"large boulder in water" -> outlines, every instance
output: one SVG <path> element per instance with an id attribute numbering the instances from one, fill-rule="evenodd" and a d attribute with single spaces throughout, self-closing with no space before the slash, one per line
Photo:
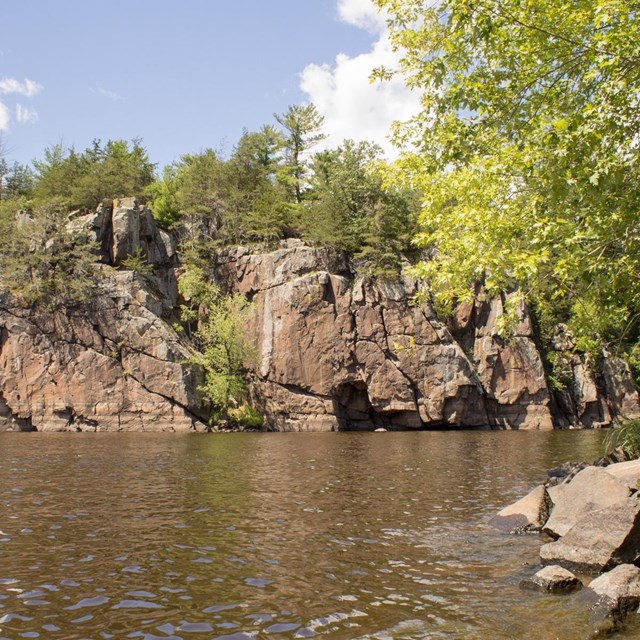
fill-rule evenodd
<path id="1" fill-rule="evenodd" d="M 634 495 L 607 507 L 585 513 L 566 534 L 558 541 L 543 545 L 540 552 L 542 564 L 557 564 L 572 570 L 598 573 L 619 564 L 636 562 L 640 556 L 640 495 Z"/>
<path id="2" fill-rule="evenodd" d="M 640 603 L 640 569 L 630 564 L 623 564 L 593 580 L 581 596 L 589 603 L 591 608 L 590 623 L 592 637 L 605 635 L 619 629 L 627 616 L 636 612 Z"/>
<path id="3" fill-rule="evenodd" d="M 563 536 L 580 521 L 596 510 L 624 501 L 631 494 L 628 486 L 601 468 L 590 466 L 581 471 L 569 482 L 553 488 L 550 492 L 554 505 L 551 515 L 544 527 L 544 531 L 555 538 Z"/>

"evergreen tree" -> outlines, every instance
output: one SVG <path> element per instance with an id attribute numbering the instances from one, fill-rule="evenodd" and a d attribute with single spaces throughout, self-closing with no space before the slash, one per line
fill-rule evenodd
<path id="1" fill-rule="evenodd" d="M 301 204 L 303 197 L 303 193 L 306 187 L 305 177 L 307 173 L 306 155 L 311 148 L 326 137 L 321 131 L 324 121 L 324 117 L 320 115 L 313 104 L 290 106 L 285 114 L 274 114 L 276 121 L 283 127 L 286 145 L 286 171 L 281 172 L 281 179 L 292 189 L 295 202 Z"/>

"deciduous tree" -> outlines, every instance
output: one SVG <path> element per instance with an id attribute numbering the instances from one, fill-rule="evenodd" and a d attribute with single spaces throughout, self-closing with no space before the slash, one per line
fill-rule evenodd
<path id="1" fill-rule="evenodd" d="M 396 141 L 406 148 L 396 175 L 420 187 L 425 196 L 418 243 L 431 249 L 432 258 L 420 266 L 442 304 L 472 296 L 476 282 L 482 281 L 489 293 L 515 287 L 541 307 L 565 308 L 575 330 L 586 338 L 612 342 L 636 340 L 640 315 L 640 163 L 640 23 L 637 3 L 620 0 L 577 0 L 569 2 L 538 0 L 445 0 L 431 4 L 418 0 L 375 0 L 388 12 L 392 41 L 404 54 L 400 70 L 406 75 L 408 85 L 422 94 L 422 112 L 396 131 Z M 375 75 L 384 78 L 388 71 L 379 69 Z"/>

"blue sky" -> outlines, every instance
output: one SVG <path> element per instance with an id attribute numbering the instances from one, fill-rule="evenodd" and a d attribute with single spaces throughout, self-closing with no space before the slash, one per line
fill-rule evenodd
<path id="1" fill-rule="evenodd" d="M 346 137 L 382 141 L 392 119 L 404 117 L 407 105 L 403 86 L 372 87 L 367 78 L 372 68 L 395 59 L 386 39 L 384 23 L 369 0 L 222 0 L 22 0 L 5 3 L 0 28 L 0 131 L 9 159 L 27 162 L 42 155 L 44 147 L 58 142 L 84 150 L 93 140 L 142 138 L 152 160 L 162 165 L 208 147 L 230 151 L 245 126 L 251 131 L 272 120 L 272 113 L 285 111 L 290 104 L 313 101 L 326 118 L 327 145 L 333 146 Z"/>

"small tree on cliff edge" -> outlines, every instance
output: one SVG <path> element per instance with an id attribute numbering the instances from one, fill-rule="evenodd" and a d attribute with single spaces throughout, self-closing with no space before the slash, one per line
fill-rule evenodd
<path id="1" fill-rule="evenodd" d="M 247 394 L 245 378 L 247 360 L 251 359 L 252 349 L 244 329 L 249 307 L 247 300 L 242 295 L 223 295 L 215 284 L 207 279 L 202 268 L 190 264 L 181 276 L 178 283 L 179 291 L 187 303 L 181 307 L 182 317 L 198 350 L 192 361 L 202 367 L 204 374 L 204 382 L 200 389 L 211 404 L 211 422 L 216 423 L 223 419 L 230 419 L 246 426 L 259 426 L 262 420 L 258 413 L 243 402 Z"/>
<path id="2" fill-rule="evenodd" d="M 283 180 L 292 187 L 295 202 L 299 205 L 302 201 L 305 182 L 304 177 L 307 172 L 307 168 L 304 157 L 305 153 L 312 147 L 326 137 L 321 131 L 324 121 L 324 117 L 320 115 L 314 104 L 290 106 L 285 114 L 274 114 L 275 119 L 285 130 L 287 172 Z"/>

